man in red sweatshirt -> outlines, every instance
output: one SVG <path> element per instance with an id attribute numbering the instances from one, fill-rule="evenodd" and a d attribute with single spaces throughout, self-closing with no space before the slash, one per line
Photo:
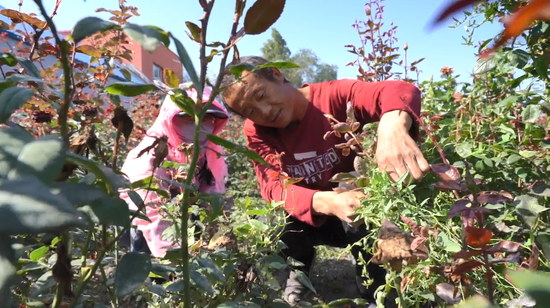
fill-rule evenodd
<path id="1" fill-rule="evenodd" d="M 418 137 L 418 125 L 409 110 L 419 115 L 421 106 L 420 91 L 412 84 L 400 81 L 366 82 L 358 80 L 345 79 L 305 85 L 297 89 L 285 79 L 283 74 L 278 68 L 264 68 L 251 73 L 245 69 L 242 81 L 235 82 L 235 77 L 229 74 L 224 77 L 221 96 L 228 108 L 235 113 L 246 118 L 244 132 L 247 138 L 247 146 L 265 159 L 271 154 L 284 153 L 281 159 L 283 169 L 289 176 L 303 180 L 286 188 L 286 195 L 283 186 L 274 174 L 280 169 L 275 165 L 269 168 L 254 162 L 255 171 L 260 183 L 262 196 L 267 200 L 280 201 L 285 197 L 285 208 L 289 215 L 288 224 L 281 239 L 287 247 L 281 252 L 285 257 L 289 256 L 306 265 L 301 269 L 307 274 L 314 258 L 316 245 L 343 247 L 356 242 L 368 233 L 364 225 L 351 227 L 355 210 L 359 205 L 363 192 L 355 191 L 336 193 L 333 189 L 336 184 L 328 180 L 336 173 L 353 171 L 354 154 L 345 156 L 333 146 L 344 141 L 332 133 L 325 141 L 324 134 L 332 129 L 325 114 L 330 114 L 340 121 L 345 121 L 347 103 L 352 102 L 356 120 L 363 124 L 379 121 L 376 158 L 380 169 L 388 172 L 390 177 L 395 180 L 407 172 L 415 179 L 420 179 L 430 167 L 415 142 Z M 367 269 L 374 282 L 369 288 L 358 287 L 366 299 L 374 301 L 374 290 L 380 285 L 385 283 L 385 270 L 378 265 L 369 263 Z M 291 304 L 298 302 L 307 289 L 298 282 L 295 272 L 291 271 L 286 283 L 285 298 Z M 247 56 L 227 66 L 242 64 L 257 66 L 267 63 L 264 58 L 253 56 Z M 352 252 L 357 261 L 360 253 L 367 263 L 371 256 L 355 245 Z M 362 266 L 357 262 L 358 285 L 362 282 L 361 273 Z"/>

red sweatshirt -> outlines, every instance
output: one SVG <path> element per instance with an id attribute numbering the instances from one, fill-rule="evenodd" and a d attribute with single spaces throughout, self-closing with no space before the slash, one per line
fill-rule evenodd
<path id="1" fill-rule="evenodd" d="M 285 203 L 286 212 L 298 219 L 313 226 L 319 226 L 324 223 L 326 216 L 312 216 L 312 200 L 314 192 L 331 190 L 338 184 L 328 181 L 335 173 L 353 171 L 354 152 L 345 158 L 340 151 L 333 146 L 344 141 L 343 135 L 340 139 L 333 134 L 325 141 L 322 136 L 331 129 L 329 120 L 323 114 L 330 114 L 340 121 L 346 121 L 346 106 L 348 101 L 352 102 L 355 112 L 356 120 L 361 123 L 361 129 L 364 124 L 379 121 L 384 113 L 394 110 L 407 110 L 404 104 L 409 105 L 416 115 L 420 115 L 421 101 L 420 91 L 412 84 L 401 81 L 387 81 L 375 83 L 349 79 L 340 80 L 303 85 L 310 88 L 310 102 L 305 116 L 299 124 L 287 129 L 281 129 L 257 126 L 249 120 L 245 120 L 244 131 L 249 149 L 255 151 L 265 159 L 267 155 L 284 152 L 281 160 L 284 171 L 294 178 L 304 178 L 299 183 L 287 186 L 287 197 Z M 262 197 L 270 201 L 281 201 L 283 187 L 277 176 L 269 176 L 278 171 L 277 165 L 270 169 L 261 164 L 254 162 L 255 171 L 260 183 Z M 413 125 L 410 132 L 415 141 L 418 137 L 418 124 L 413 116 Z M 405 104 L 400 98 L 405 98 Z"/>

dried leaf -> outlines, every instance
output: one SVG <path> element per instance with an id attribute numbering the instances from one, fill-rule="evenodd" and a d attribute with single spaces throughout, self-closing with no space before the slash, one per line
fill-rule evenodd
<path id="1" fill-rule="evenodd" d="M 539 257 L 539 250 L 536 244 L 534 243 L 533 242 L 532 248 L 532 252 L 528 260 L 528 265 L 530 270 L 532 271 L 536 271 L 537 267 L 538 269 Z"/>
<path id="2" fill-rule="evenodd" d="M 345 133 L 351 132 L 351 126 L 346 123 L 337 123 L 333 125 L 333 129 L 337 132 L 344 134 Z"/>

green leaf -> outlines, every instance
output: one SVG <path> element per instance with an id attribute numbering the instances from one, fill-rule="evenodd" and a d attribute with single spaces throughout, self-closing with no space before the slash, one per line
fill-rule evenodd
<path id="1" fill-rule="evenodd" d="M 455 146 L 456 153 L 463 158 L 465 158 L 469 157 L 472 153 L 472 144 L 465 142 L 463 143 L 461 143 Z"/>
<path id="2" fill-rule="evenodd" d="M 196 71 L 194 66 L 185 48 L 181 42 L 170 33 L 170 35 L 174 41 L 179 58 L 194 85 L 199 95 L 197 96 L 202 97 L 203 89 Z"/>
<path id="3" fill-rule="evenodd" d="M 440 240 L 445 248 L 446 251 L 453 253 L 457 252 L 461 250 L 460 244 L 450 239 L 449 235 L 443 231 L 441 231 L 438 235 L 438 240 Z"/>
<path id="4" fill-rule="evenodd" d="M 28 88 L 18 87 L 11 87 L 6 89 L 0 93 L 0 123 L 5 123 L 11 116 L 13 112 L 18 109 L 30 99 L 34 94 L 34 90 Z"/>
<path id="5" fill-rule="evenodd" d="M 16 268 L 14 265 L 16 262 L 15 253 L 12 247 L 12 240 L 8 235 L 0 234 L 0 299 L 2 299 L 2 304 L 8 306 L 5 300 L 10 299 L 11 301 L 10 288 L 13 284 L 17 283 L 17 275 Z"/>
<path id="6" fill-rule="evenodd" d="M 146 25 L 142 27 L 150 28 L 157 31 L 161 42 L 168 48 L 170 45 L 170 36 L 169 32 L 165 31 L 162 29 L 156 26 L 150 25 Z"/>
<path id="7" fill-rule="evenodd" d="M 257 0 L 248 10 L 245 16 L 244 23 L 244 29 L 247 34 L 252 35 L 261 34 L 267 30 L 278 20 L 282 13 L 284 9 L 285 4 L 285 0 Z"/>
<path id="8" fill-rule="evenodd" d="M 296 270 L 294 271 L 299 282 L 311 290 L 312 292 L 316 294 L 317 293 L 312 284 L 310 280 L 304 272 L 300 270 Z"/>
<path id="9" fill-rule="evenodd" d="M 259 69 L 255 66 L 247 63 L 240 63 L 242 64 L 234 65 L 230 66 L 230 70 L 231 74 L 235 75 L 237 78 L 241 78 L 242 76 L 243 71 L 247 71 L 252 72 L 257 70 Z"/>
<path id="10" fill-rule="evenodd" d="M 129 252 L 122 256 L 115 273 L 115 295 L 119 298 L 130 294 L 146 281 L 152 266 L 149 254 L 137 252 Z"/>
<path id="11" fill-rule="evenodd" d="M 65 151 L 64 142 L 59 137 L 52 135 L 47 135 L 25 145 L 19 154 L 16 163 L 8 175 L 8 179 L 15 179 L 30 175 L 34 176 L 47 184 L 52 183 L 59 175 L 65 160 Z"/>
<path id="12" fill-rule="evenodd" d="M 540 196 L 546 197 L 550 197 L 550 185 L 547 184 L 542 182 L 537 182 L 532 188 L 531 190 L 533 194 Z"/>
<path id="13" fill-rule="evenodd" d="M 538 271 L 538 272 L 527 271 L 525 270 L 521 271 L 515 270 L 508 270 L 507 273 L 512 283 L 519 288 L 524 289 L 528 296 L 537 302 L 537 307 L 543 307 L 544 303 L 547 303 L 548 299 L 550 296 L 550 273 Z"/>
<path id="14" fill-rule="evenodd" d="M 18 62 L 27 72 L 30 76 L 38 78 L 41 77 L 40 72 L 34 63 L 31 61 L 22 57 L 16 56 L 16 58 Z"/>
<path id="15" fill-rule="evenodd" d="M 202 274 L 197 271 L 193 270 L 194 271 L 190 271 L 190 279 L 199 287 L 205 291 L 210 295 L 214 294 L 214 290 L 209 280 Z"/>
<path id="16" fill-rule="evenodd" d="M 527 105 L 523 110 L 521 116 L 522 114 L 523 121 L 529 123 L 534 123 L 539 119 L 541 112 L 540 107 L 535 105 Z"/>
<path id="17" fill-rule="evenodd" d="M 64 198 L 59 195 L 54 195 L 42 182 L 35 178 L 31 177 L 9 181 L 3 181 L 0 185 L 0 233 L 7 234 L 16 234 L 25 233 L 32 234 L 52 232 L 56 232 L 67 227 L 82 226 L 82 222 L 78 214 L 71 204 Z"/>
<path id="18" fill-rule="evenodd" d="M 130 222 L 130 215 L 128 206 L 126 202 L 118 197 L 103 197 L 95 200 L 89 204 L 78 208 L 79 211 L 88 215 L 92 222 L 96 224 L 121 226 L 124 227 L 129 226 Z"/>
<path id="19" fill-rule="evenodd" d="M 161 34 L 158 30 L 152 27 L 146 27 L 142 26 L 132 23 L 128 23 L 123 26 L 124 32 L 132 39 L 139 43 L 145 50 L 151 53 L 160 45 L 163 38 Z"/>
<path id="20" fill-rule="evenodd" d="M 182 292 L 184 288 L 184 284 L 183 280 L 177 280 L 166 287 L 166 291 L 175 293 L 180 292 Z"/>
<path id="21" fill-rule="evenodd" d="M 47 246 L 43 246 L 41 247 L 36 249 L 32 251 L 29 255 L 30 260 L 34 261 L 32 262 L 37 262 L 48 252 L 50 248 Z"/>
<path id="22" fill-rule="evenodd" d="M 13 165 L 15 165 L 18 157 L 25 144 L 34 140 L 34 139 L 28 132 L 23 129 L 15 128 L 6 128 L 4 129 L 0 129 L 0 178 L 6 178 Z"/>
<path id="23" fill-rule="evenodd" d="M 263 68 L 274 67 L 280 69 L 298 68 L 302 67 L 301 66 L 293 62 L 287 61 L 272 61 L 274 62 L 269 62 L 265 64 L 261 65 L 259 65 L 256 67 L 260 69 Z"/>
<path id="24" fill-rule="evenodd" d="M 266 263 L 268 267 L 278 270 L 279 270 L 283 269 L 287 267 L 287 265 L 285 261 L 281 256 L 277 255 L 269 255 L 264 258 L 264 262 Z"/>
<path id="25" fill-rule="evenodd" d="M 456 308 L 498 308 L 490 303 L 488 299 L 485 298 L 480 295 L 476 294 L 476 295 L 470 297 L 463 302 L 457 305 Z"/>
<path id="26" fill-rule="evenodd" d="M 522 159 L 522 158 L 520 155 L 516 154 L 510 154 L 512 155 L 508 156 L 507 160 L 507 164 L 511 164 L 510 165 L 515 163 Z"/>
<path id="27" fill-rule="evenodd" d="M 0 64 L 2 65 L 6 65 L 12 67 L 18 64 L 18 61 L 16 57 L 11 53 L 2 53 L 4 54 L 0 55 Z"/>
<path id="28" fill-rule="evenodd" d="M 201 41 L 201 36 L 202 30 L 199 26 L 192 22 L 188 21 L 185 22 L 185 23 L 190 32 L 189 34 L 190 38 L 195 41 L 200 43 Z"/>
<path id="29" fill-rule="evenodd" d="M 508 96 L 497 104 L 498 107 L 508 107 L 508 108 L 514 105 L 517 101 L 518 97 L 514 95 L 509 95 L 511 96 Z"/>
<path id="30" fill-rule="evenodd" d="M 33 82 L 41 84 L 47 83 L 44 79 L 23 74 L 15 74 L 11 75 L 7 78 L 8 80 L 13 82 L 14 84 L 20 82 Z"/>
<path id="31" fill-rule="evenodd" d="M 170 96 L 171 100 L 182 110 L 190 116 L 193 117 L 195 116 L 195 102 L 183 91 L 176 90 L 174 95 Z"/>
<path id="32" fill-rule="evenodd" d="M 136 96 L 159 88 L 153 84 L 140 84 L 132 82 L 126 81 L 128 82 L 119 82 L 113 83 L 106 87 L 105 90 L 108 93 L 113 95 Z"/>
<path id="33" fill-rule="evenodd" d="M 547 210 L 544 206 L 540 205 L 537 198 L 527 195 L 519 195 L 514 200 L 514 204 L 518 213 L 523 219 L 527 225 L 532 229 L 535 225 L 539 214 Z"/>
<path id="34" fill-rule="evenodd" d="M 530 54 L 523 50 L 519 49 L 514 49 L 514 50 L 508 53 L 507 56 L 511 64 L 516 67 L 520 69 L 524 68 L 526 66 L 530 59 Z"/>
<path id="35" fill-rule="evenodd" d="M 198 258 L 197 260 L 199 264 L 203 270 L 207 270 L 205 271 L 219 282 L 224 282 L 227 280 L 226 279 L 219 267 L 209 258 Z"/>
<path id="36" fill-rule="evenodd" d="M 498 63 L 496 57 L 492 57 L 487 60 L 478 60 L 474 68 L 474 74 L 481 74 L 486 73 L 496 68 Z"/>
<path id="37" fill-rule="evenodd" d="M 106 21 L 100 18 L 96 17 L 85 17 L 77 22 L 75 26 L 72 31 L 71 36 L 74 42 L 77 43 L 86 38 L 95 34 L 99 32 L 104 32 L 113 29 L 119 29 L 120 26 L 112 22 Z"/>
<path id="38" fill-rule="evenodd" d="M 29 297 L 36 299 L 40 298 L 40 296 L 45 294 L 45 293 L 50 291 L 50 290 L 56 283 L 55 279 L 51 270 L 46 272 L 34 282 L 29 292 Z"/>
<path id="39" fill-rule="evenodd" d="M 536 151 L 524 150 L 520 150 L 519 153 L 519 155 L 525 158 L 529 158 L 528 159 L 536 156 L 537 154 L 537 152 Z"/>
<path id="40" fill-rule="evenodd" d="M 51 188 L 52 193 L 62 195 L 69 203 L 73 205 L 86 204 L 106 196 L 103 190 L 98 187 L 84 183 L 64 182 L 54 183 L 52 190 Z"/>
<path id="41" fill-rule="evenodd" d="M 266 167 L 270 167 L 269 165 L 260 155 L 253 151 L 229 141 L 215 135 L 207 134 L 207 139 L 215 144 L 219 145 L 227 149 L 235 151 L 244 154 L 248 158 L 253 160 L 266 166 Z"/>
<path id="42" fill-rule="evenodd" d="M 67 161 L 74 164 L 81 166 L 96 175 L 100 179 L 104 182 L 108 184 L 112 192 L 115 192 L 122 188 L 130 188 L 130 184 L 129 180 L 122 175 L 114 172 L 113 173 L 112 169 L 108 168 L 103 165 L 82 156 L 71 152 L 67 152 Z"/>

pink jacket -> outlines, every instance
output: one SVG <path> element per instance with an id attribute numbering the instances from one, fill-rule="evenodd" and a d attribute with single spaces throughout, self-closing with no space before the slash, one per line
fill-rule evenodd
<path id="1" fill-rule="evenodd" d="M 155 139 L 147 136 L 168 136 L 169 152 L 166 160 L 178 163 L 187 163 L 187 157 L 176 148 L 183 142 L 176 132 L 177 128 L 172 120 L 182 110 L 173 103 L 171 99 L 167 94 L 158 116 L 154 123 L 138 146 L 129 152 L 121 170 L 132 183 L 151 176 L 153 169 L 153 150 L 137 158 L 140 151 L 153 143 Z M 134 219 L 133 223 L 143 234 L 153 255 L 157 257 L 163 257 L 168 249 L 178 248 L 172 240 L 164 238 L 162 234 L 172 223 L 163 219 L 163 215 L 158 208 L 168 201 L 155 192 L 140 189 L 135 191 L 143 198 L 146 206 L 146 212 L 151 222 L 140 219 Z M 225 179 L 228 174 L 226 162 L 222 156 L 218 157 L 218 153 L 224 154 L 223 148 L 208 141 L 207 147 L 204 149 L 208 167 L 211 171 L 215 181 L 213 186 L 206 187 L 197 181 L 199 176 L 195 176 L 194 182 L 197 186 L 201 186 L 201 192 L 225 193 Z M 172 179 L 171 170 L 161 167 L 154 172 L 160 188 L 170 192 L 170 188 L 177 188 L 160 179 Z M 213 104 L 225 112 L 228 118 L 215 120 L 213 134 L 218 135 L 228 122 L 229 115 L 225 109 L 218 101 L 214 100 Z M 131 200 L 126 192 L 121 192 L 120 197 L 127 202 L 131 209 L 136 210 L 137 206 Z M 203 101 L 207 101 L 212 89 L 204 89 Z M 187 91 L 188 96 L 195 100 L 197 94 L 194 89 Z"/>

